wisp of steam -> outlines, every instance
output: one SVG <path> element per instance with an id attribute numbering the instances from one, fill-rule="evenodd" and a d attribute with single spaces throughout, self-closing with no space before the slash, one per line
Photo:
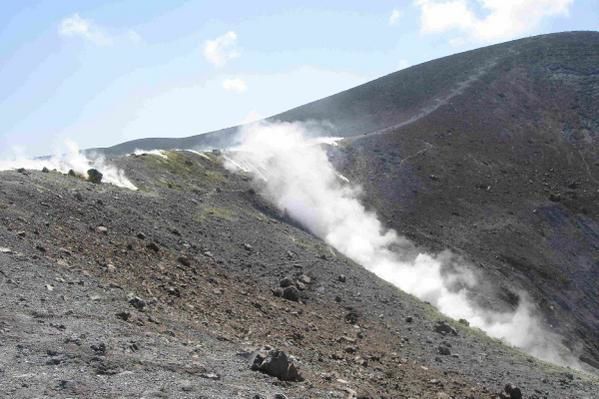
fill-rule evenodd
<path id="1" fill-rule="evenodd" d="M 359 199 L 359 189 L 349 184 L 335 169 L 329 160 L 322 142 L 334 143 L 329 139 L 318 139 L 302 125 L 297 123 L 256 123 L 240 129 L 241 144 L 225 153 L 229 170 L 250 172 L 256 180 L 260 180 L 264 195 L 281 210 L 342 253 L 388 282 L 424 301 L 428 301 L 444 314 L 455 319 L 465 319 L 488 334 L 544 360 L 563 365 L 579 368 L 578 360 L 562 343 L 559 336 L 547 330 L 527 296 L 521 292 L 519 304 L 514 311 L 506 312 L 493 311 L 482 307 L 469 298 L 469 294 L 477 284 L 477 276 L 448 251 L 438 254 L 420 253 L 408 256 L 400 250 L 410 243 L 394 231 L 385 228 L 374 213 L 366 210 Z"/>
<path id="2" fill-rule="evenodd" d="M 109 183 L 117 186 L 133 190 L 137 189 L 135 185 L 126 177 L 124 171 L 106 162 L 102 156 L 89 156 L 82 153 L 76 143 L 67 140 L 65 143 L 66 151 L 57 152 L 55 155 L 47 158 L 35 158 L 17 157 L 11 160 L 0 160 L 0 171 L 5 170 L 14 170 L 21 168 L 36 170 L 40 170 L 45 167 L 50 170 L 55 170 L 66 174 L 71 169 L 76 173 L 83 176 L 87 176 L 87 171 L 92 168 L 100 171 L 103 175 L 103 182 Z"/>

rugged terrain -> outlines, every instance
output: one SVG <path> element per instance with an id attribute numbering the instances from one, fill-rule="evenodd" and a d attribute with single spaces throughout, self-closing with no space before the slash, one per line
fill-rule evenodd
<path id="1" fill-rule="evenodd" d="M 256 194 L 248 178 L 225 171 L 220 155 L 169 151 L 164 158 L 157 155 L 130 156 L 114 159 L 140 190 L 132 191 L 53 172 L 19 171 L 0 172 L 0 283 L 0 343 L 3 354 L 0 360 L 0 395 L 12 398 L 49 397 L 87 397 L 258 398 L 284 394 L 291 398 L 378 397 L 395 398 L 493 398 L 509 383 L 519 386 L 526 398 L 594 398 L 599 382 L 595 377 L 540 362 L 485 336 L 481 332 L 454 321 L 438 324 L 443 319 L 434 309 L 378 279 L 284 217 Z M 268 344 L 293 356 L 304 381 L 286 382 L 250 369 L 247 353 Z M 286 277 L 299 288 L 299 302 L 273 295 Z"/>
<path id="2" fill-rule="evenodd" d="M 381 216 L 386 226 L 394 228 L 420 245 L 433 250 L 451 249 L 467 258 L 497 282 L 508 303 L 519 289 L 528 292 L 540 306 L 546 320 L 588 364 L 599 368 L 599 206 L 599 32 L 567 32 L 523 39 L 450 56 L 406 69 L 332 96 L 274 116 L 270 120 L 308 122 L 321 128 L 319 133 L 345 137 L 340 150 L 331 154 L 340 170 L 354 183 L 364 186 L 365 202 Z M 182 139 L 142 139 L 101 150 L 108 154 L 122 154 L 135 149 L 217 147 L 235 142 L 235 128 Z"/>
<path id="3" fill-rule="evenodd" d="M 74 397 L 270 398 L 282 393 L 291 398 L 496 398 L 508 383 L 519 386 L 525 398 L 597 398 L 599 382 L 595 376 L 543 363 L 503 344 L 462 323 L 447 320 L 434 309 L 377 278 L 288 219 L 258 194 L 249 177 L 227 172 L 219 152 L 170 151 L 163 155 L 126 156 L 135 149 L 219 148 L 234 143 L 236 128 L 180 139 L 144 139 L 94 151 L 104 153 L 125 172 L 139 190 L 133 191 L 58 173 L 29 170 L 0 172 L 0 347 L 0 396 L 11 398 Z M 328 154 L 339 170 L 355 184 L 363 186 L 364 202 L 381 216 L 381 220 L 422 247 L 435 251 L 449 248 L 474 264 L 492 281 L 502 302 L 514 305 L 519 289 L 529 293 L 548 323 L 588 365 L 599 367 L 599 207 L 599 69 L 599 32 L 574 32 L 529 38 L 451 56 L 403 70 L 358 87 L 270 118 L 318 125 L 318 133 L 346 137 Z M 300 369 L 303 381 L 285 381 L 250 368 L 254 351 L 265 346 L 284 351 Z"/>

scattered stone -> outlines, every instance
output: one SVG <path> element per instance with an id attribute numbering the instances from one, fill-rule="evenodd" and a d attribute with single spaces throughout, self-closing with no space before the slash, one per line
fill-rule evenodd
<path id="1" fill-rule="evenodd" d="M 509 395 L 509 399 L 522 399 L 522 393 L 519 387 L 515 386 L 511 384 L 507 384 L 504 388 L 505 393 Z"/>
<path id="2" fill-rule="evenodd" d="M 188 380 L 182 380 L 178 382 L 179 388 L 180 386 L 181 391 L 188 392 L 189 392 L 193 391 L 193 387 L 192 383 Z"/>
<path id="3" fill-rule="evenodd" d="M 458 322 L 463 325 L 467 326 L 471 325 L 470 324 L 467 320 L 462 318 L 463 319 L 459 319 Z"/>
<path id="4" fill-rule="evenodd" d="M 252 370 L 261 372 L 277 378 L 283 381 L 303 381 L 303 378 L 292 361 L 285 352 L 278 350 L 266 350 L 265 349 L 254 351 L 250 357 L 250 367 Z"/>
<path id="5" fill-rule="evenodd" d="M 279 284 L 281 288 L 284 288 L 289 287 L 293 285 L 293 281 L 291 278 L 287 277 L 286 277 L 281 280 L 280 280 Z"/>
<path id="6" fill-rule="evenodd" d="M 160 249 L 158 245 L 154 242 L 150 242 L 150 243 L 146 245 L 147 248 L 155 252 L 159 252 Z"/>
<path id="7" fill-rule="evenodd" d="M 243 245 L 244 249 L 248 251 L 252 251 L 253 249 L 252 245 L 248 244 L 249 243 L 244 243 Z"/>
<path id="8" fill-rule="evenodd" d="M 551 193 L 549 196 L 549 200 L 553 202 L 560 202 L 561 200 L 561 195 L 558 193 Z"/>
<path id="9" fill-rule="evenodd" d="M 183 265 L 188 267 L 191 265 L 191 261 L 188 257 L 184 256 L 181 256 L 177 258 L 177 261 Z"/>
<path id="10" fill-rule="evenodd" d="M 413 321 L 413 317 L 411 316 L 407 316 L 405 319 L 405 320 L 407 323 L 411 323 Z"/>
<path id="11" fill-rule="evenodd" d="M 459 335 L 456 329 L 451 326 L 445 321 L 438 321 L 434 327 L 434 331 L 441 334 L 445 335 L 450 334 L 455 336 Z"/>
<path id="12" fill-rule="evenodd" d="M 96 227 L 96 232 L 104 234 L 107 234 L 108 232 L 108 228 L 102 225 Z"/>
<path id="13" fill-rule="evenodd" d="M 131 315 L 129 312 L 120 312 L 115 314 L 120 319 L 124 321 L 128 321 L 130 319 Z"/>
<path id="14" fill-rule="evenodd" d="M 213 380 L 220 380 L 221 376 L 215 373 L 202 373 L 198 375 L 202 378 Z"/>
<path id="15" fill-rule="evenodd" d="M 298 281 L 305 284 L 311 284 L 312 281 L 310 277 L 304 274 L 303 274 L 299 276 Z"/>
<path id="16" fill-rule="evenodd" d="M 437 348 L 439 354 L 444 356 L 448 356 L 451 355 L 451 352 L 449 348 L 445 346 L 442 345 Z"/>
<path id="17" fill-rule="evenodd" d="M 145 234 L 143 232 L 140 232 L 137 234 L 137 238 L 143 240 L 146 238 Z"/>
<path id="18" fill-rule="evenodd" d="M 282 297 L 283 295 L 283 289 L 278 287 L 272 290 L 274 296 L 278 297 Z"/>
<path id="19" fill-rule="evenodd" d="M 28 175 L 28 174 L 25 168 L 19 168 L 18 167 L 17 172 L 24 175 Z"/>
<path id="20" fill-rule="evenodd" d="M 346 276 L 342 274 L 338 276 L 338 281 L 342 283 L 345 283 L 346 281 Z"/>
<path id="21" fill-rule="evenodd" d="M 284 298 L 291 301 L 299 302 L 300 298 L 300 293 L 298 289 L 294 286 L 289 286 L 285 288 L 284 288 L 282 296 Z"/>
<path id="22" fill-rule="evenodd" d="M 350 309 L 348 313 L 345 316 L 345 320 L 351 324 L 357 324 L 359 316 L 356 310 L 352 309 Z"/>
<path id="23" fill-rule="evenodd" d="M 103 174 L 97 170 L 92 168 L 87 171 L 88 179 L 91 183 L 98 184 L 102 183 Z"/>
<path id="24" fill-rule="evenodd" d="M 74 195 L 75 199 L 76 199 L 81 202 L 85 201 L 83 196 L 80 192 L 76 192 Z"/>
<path id="25" fill-rule="evenodd" d="M 89 347 L 97 354 L 100 355 L 105 355 L 106 351 L 106 346 L 104 343 L 100 343 L 97 345 L 94 344 Z"/>
<path id="26" fill-rule="evenodd" d="M 24 231 L 18 231 L 17 233 L 17 237 L 18 236 L 22 238 L 26 236 L 26 232 Z"/>
<path id="27" fill-rule="evenodd" d="M 130 295 L 128 301 L 130 305 L 131 305 L 140 311 L 143 311 L 146 306 L 146 301 L 141 298 L 137 296 Z"/>

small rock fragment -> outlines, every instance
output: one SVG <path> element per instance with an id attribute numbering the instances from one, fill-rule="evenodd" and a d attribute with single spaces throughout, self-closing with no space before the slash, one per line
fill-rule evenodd
<path id="1" fill-rule="evenodd" d="M 150 242 L 146 247 L 151 250 L 155 252 L 159 252 L 160 249 L 158 245 L 154 242 Z"/>
<path id="2" fill-rule="evenodd" d="M 143 311 L 146 306 L 146 301 L 141 298 L 137 296 L 130 295 L 128 301 L 130 305 L 141 311 Z"/>
<path id="3" fill-rule="evenodd" d="M 434 331 L 441 334 L 445 335 L 450 334 L 455 336 L 459 335 L 456 329 L 451 326 L 445 321 L 444 320 L 436 323 L 434 327 Z"/>
<path id="4" fill-rule="evenodd" d="M 293 285 L 293 281 L 291 278 L 287 277 L 286 277 L 281 280 L 280 280 L 279 284 L 281 288 L 284 288 L 289 287 Z"/>
<path id="5" fill-rule="evenodd" d="M 437 348 L 439 354 L 442 355 L 447 356 L 451 355 L 451 352 L 449 348 L 445 346 L 442 345 Z"/>
<path id="6" fill-rule="evenodd" d="M 298 302 L 300 298 L 300 294 L 298 289 L 294 286 L 289 286 L 285 288 L 284 288 L 282 297 L 288 300 Z"/>

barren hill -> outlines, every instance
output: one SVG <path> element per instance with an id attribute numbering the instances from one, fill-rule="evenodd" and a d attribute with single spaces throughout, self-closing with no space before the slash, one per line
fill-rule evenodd
<path id="1" fill-rule="evenodd" d="M 334 154 L 337 165 L 352 181 L 365 187 L 367 204 L 381 214 L 385 223 L 425 246 L 435 249 L 451 248 L 463 254 L 499 280 L 507 300 L 519 289 L 530 292 L 541 306 L 548 322 L 558 331 L 575 342 L 583 342 L 582 359 L 599 367 L 599 304 L 596 293 L 599 282 L 599 50 L 599 32 L 567 32 L 527 38 L 454 55 L 402 70 L 357 87 L 274 116 L 270 120 L 323 122 L 331 135 L 347 137 L 342 150 Z M 105 149 L 108 154 L 122 154 L 135 149 L 213 147 L 227 146 L 234 139 L 236 128 L 182 139 L 142 139 Z"/>
<path id="2" fill-rule="evenodd" d="M 0 329 L 2 350 L 0 392 L 10 398 L 53 397 L 271 398 L 284 393 L 290 398 L 389 397 L 429 397 L 492 398 L 508 384 L 518 385 L 526 397 L 592 398 L 599 382 L 594 377 L 538 361 L 485 336 L 480 331 L 445 318 L 429 306 L 387 284 L 293 224 L 255 193 L 247 177 L 226 172 L 218 155 L 183 152 L 170 152 L 160 155 L 129 156 L 116 160 L 139 190 L 133 191 L 108 184 L 96 184 L 55 172 L 26 171 L 0 172 L 1 243 L 0 264 Z M 285 352 L 299 368 L 303 381 L 285 381 L 250 368 L 250 352 L 266 345 Z M 274 295 L 282 285 L 298 295 Z"/>

